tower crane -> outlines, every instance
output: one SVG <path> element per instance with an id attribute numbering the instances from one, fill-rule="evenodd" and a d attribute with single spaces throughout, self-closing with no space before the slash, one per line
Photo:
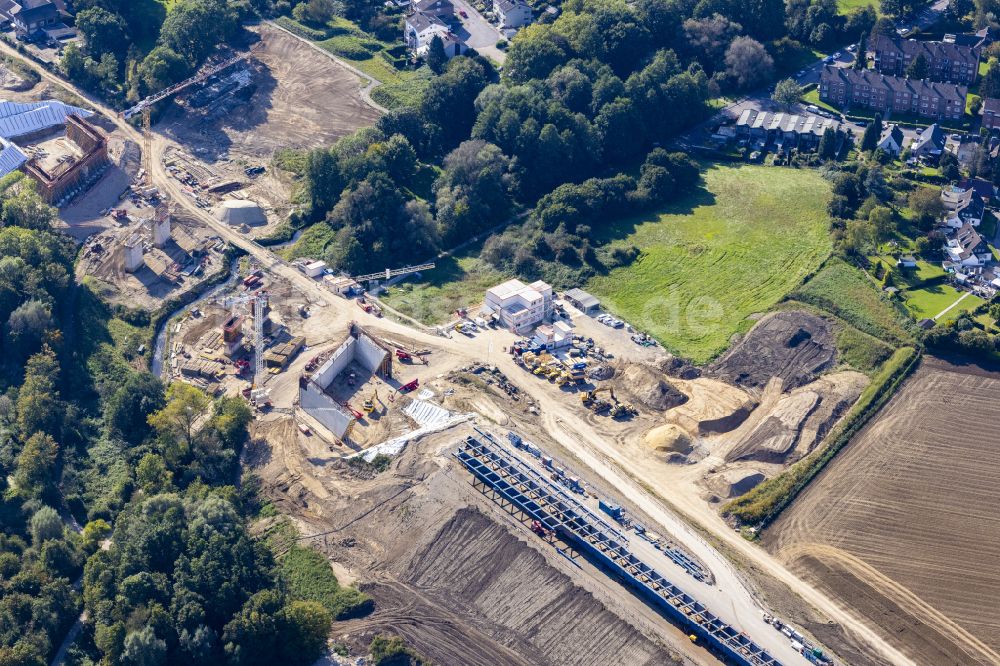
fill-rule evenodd
<path id="1" fill-rule="evenodd" d="M 143 138 L 142 161 L 147 186 L 152 186 L 152 177 L 151 172 L 152 160 L 151 109 L 157 103 L 166 99 L 195 84 L 199 83 L 237 63 L 250 58 L 264 43 L 258 41 L 248 52 L 239 54 L 213 66 L 207 68 L 187 79 L 166 88 L 140 101 L 120 114 L 123 119 L 128 120 L 141 113 L 142 117 L 142 132 Z"/>
<path id="2" fill-rule="evenodd" d="M 254 293 L 247 293 L 230 296 L 220 299 L 221 304 L 227 309 L 234 312 L 245 306 L 249 306 L 253 321 L 254 371 L 251 393 L 251 397 L 255 399 L 265 394 L 263 387 L 265 376 L 263 369 L 263 324 L 265 317 L 265 309 L 269 300 L 268 291 L 260 290 Z"/>

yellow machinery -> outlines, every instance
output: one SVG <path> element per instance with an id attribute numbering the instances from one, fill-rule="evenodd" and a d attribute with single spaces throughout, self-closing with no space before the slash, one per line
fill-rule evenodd
<path id="1" fill-rule="evenodd" d="M 615 396 L 613 388 L 609 387 L 603 387 L 581 394 L 581 400 L 583 405 L 589 407 L 595 412 L 599 412 L 612 407 L 612 403 L 617 404 L 617 400 Z M 599 395 L 606 392 L 609 393 L 611 403 L 598 398 Z"/>
<path id="2" fill-rule="evenodd" d="M 366 399 L 363 404 L 363 410 L 367 413 L 372 413 L 375 408 L 375 403 L 378 399 L 377 390 L 375 390 L 372 398 Z"/>

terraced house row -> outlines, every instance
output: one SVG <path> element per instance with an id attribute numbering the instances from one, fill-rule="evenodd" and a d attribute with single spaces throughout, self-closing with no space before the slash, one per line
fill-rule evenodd
<path id="1" fill-rule="evenodd" d="M 972 84 L 977 79 L 980 56 L 980 47 L 944 41 L 919 41 L 911 39 L 901 39 L 879 34 L 874 45 L 874 67 L 880 73 L 895 76 L 904 76 L 911 65 L 916 59 L 922 56 L 927 64 L 927 78 L 937 81 L 965 84 Z"/>
<path id="2" fill-rule="evenodd" d="M 935 119 L 959 119 L 964 115 L 968 90 L 966 86 L 926 80 L 916 80 L 883 74 L 870 70 L 857 70 L 826 65 L 821 72 L 819 94 L 821 100 L 845 110 L 855 107 L 872 109 L 885 113 L 907 113 Z"/>

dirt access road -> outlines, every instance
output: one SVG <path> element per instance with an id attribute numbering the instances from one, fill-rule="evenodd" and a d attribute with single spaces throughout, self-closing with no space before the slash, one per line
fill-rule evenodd
<path id="1" fill-rule="evenodd" d="M 645 512 L 663 524 L 663 528 L 706 563 L 722 585 L 711 591 L 698 587 L 691 592 L 722 618 L 745 631 L 786 665 L 808 663 L 792 649 L 785 637 L 764 624 L 761 618 L 762 608 L 751 585 L 735 571 L 727 559 L 686 525 L 684 519 L 694 521 L 766 574 L 787 585 L 813 607 L 865 639 L 873 649 L 894 664 L 904 665 L 913 663 L 855 617 L 853 613 L 795 575 L 780 562 L 760 548 L 741 539 L 708 507 L 695 498 L 688 498 L 683 507 L 684 520 L 662 498 L 649 493 L 648 472 L 629 463 L 615 447 L 564 405 L 547 394 L 551 386 L 538 382 L 528 382 L 523 386 L 532 398 L 547 405 L 551 435 L 560 439 L 596 473 L 638 503 Z M 472 362 L 491 356 L 509 376 L 519 372 L 508 355 L 491 352 L 510 344 L 514 338 L 507 332 L 491 331 L 470 339 L 446 339 L 363 313 L 352 303 L 332 294 L 266 249 L 249 240 L 195 205 L 193 201 L 166 172 L 162 162 L 163 153 L 170 142 L 154 133 L 153 182 L 178 205 L 200 220 L 227 241 L 249 253 L 266 269 L 286 279 L 302 292 L 334 309 L 346 324 L 352 320 L 381 327 L 437 347 Z M 141 145 L 141 134 L 104 104 L 78 88 L 29 61 L 24 61 L 44 78 L 65 87 L 84 98 L 121 128 L 124 134 Z M 12 48 L 0 42 L 0 51 L 20 60 L 24 59 Z M 576 423 L 580 428 L 567 440 L 566 423 Z"/>

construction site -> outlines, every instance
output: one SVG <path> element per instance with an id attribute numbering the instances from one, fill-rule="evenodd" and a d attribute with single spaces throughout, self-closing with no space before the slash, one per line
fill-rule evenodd
<path id="1" fill-rule="evenodd" d="M 221 238 L 184 213 L 172 213 L 166 203 L 158 200 L 154 204 L 135 195 L 124 201 L 106 216 L 113 222 L 111 227 L 88 236 L 85 240 L 76 269 L 78 278 L 87 278 L 103 298 L 111 303 L 154 310 L 164 302 L 197 287 L 206 279 L 228 269 L 225 258 L 226 245 Z"/>

